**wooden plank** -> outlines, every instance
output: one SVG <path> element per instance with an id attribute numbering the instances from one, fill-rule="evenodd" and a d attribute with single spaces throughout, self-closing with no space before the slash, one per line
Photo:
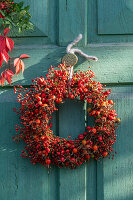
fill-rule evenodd
<path id="1" fill-rule="evenodd" d="M 132 117 L 133 107 L 132 103 L 133 99 L 133 87 L 131 86 L 120 86 L 118 87 L 112 87 L 112 94 L 111 99 L 114 99 L 115 103 L 116 103 L 115 108 L 117 111 L 118 115 L 121 119 L 121 124 L 118 129 L 117 132 L 117 142 L 114 146 L 115 151 L 117 151 L 117 153 L 114 158 L 109 160 L 108 158 L 104 160 L 103 165 L 99 171 L 98 178 L 100 181 L 101 173 L 103 178 L 101 181 L 97 182 L 99 188 L 99 192 L 103 197 L 104 195 L 104 200 L 113 200 L 111 199 L 120 200 L 118 199 L 125 200 L 123 199 L 132 200 L 133 198 L 133 189 L 132 191 L 133 185 L 133 147 L 132 149 L 133 139 L 132 134 L 133 128 Z M 102 181 L 103 185 L 100 185 Z M 98 198 L 98 200 L 101 200 L 101 198 Z"/>
<path id="2" fill-rule="evenodd" d="M 95 161 L 91 159 L 88 163 L 84 164 L 86 165 L 86 199 L 84 200 L 97 200 L 97 183 L 96 170 L 97 172 L 96 165 L 96 161 Z"/>
<path id="3" fill-rule="evenodd" d="M 55 168 L 52 169 L 48 175 L 48 170 L 42 166 L 38 165 L 32 165 L 29 159 L 25 159 L 20 157 L 21 151 L 24 147 L 24 144 L 18 144 L 12 140 L 12 137 L 15 136 L 15 129 L 14 125 L 19 121 L 18 116 L 13 111 L 13 107 L 16 107 L 15 99 L 15 95 L 13 94 L 13 90 L 6 90 L 2 89 L 0 92 L 0 130 L 1 128 L 0 135 L 1 139 L 0 140 L 0 158 L 2 162 L 0 164 L 0 200 L 23 200 L 27 199 L 36 200 L 36 199 L 43 200 L 56 200 L 58 190 L 57 185 L 57 177 L 58 175 Z"/>
<path id="4" fill-rule="evenodd" d="M 59 108 L 59 134 L 60 136 L 65 138 L 69 136 L 69 135 L 73 136 L 71 138 L 73 139 L 77 137 L 78 135 L 79 134 L 84 132 L 85 124 L 84 112 L 83 107 L 83 103 L 70 100 L 68 101 L 66 101 L 65 104 L 61 105 Z M 87 191 L 86 184 L 86 169 L 85 165 L 83 165 L 74 170 L 68 169 L 61 169 L 60 172 L 60 199 L 67 200 L 76 200 L 80 199 L 81 200 L 85 200 L 86 196 L 86 189 Z"/>
<path id="5" fill-rule="evenodd" d="M 98 34 L 133 34 L 133 3 L 129 0 L 111 0 L 113 1 L 107 0 L 98 0 Z"/>
<path id="6" fill-rule="evenodd" d="M 86 166 L 86 191 L 87 195 L 86 196 L 86 200 L 97 200 L 97 162 L 95 160 L 91 159 L 90 160 L 87 164 L 86 162 Z M 87 106 L 86 108 L 86 118 L 87 126 L 89 126 L 93 127 L 94 123 L 94 118 L 89 116 L 87 110 Z"/>
<path id="7" fill-rule="evenodd" d="M 88 10 L 87 14 L 88 22 L 88 43 L 114 43 L 129 42 L 133 42 L 133 35 L 128 34 L 124 35 L 98 35 L 98 9 L 97 0 L 88 0 Z M 132 7 L 132 1 L 128 0 L 129 1 L 123 1 L 126 3 L 130 3 Z M 116 9 L 114 8 L 109 10 L 113 12 L 113 9 Z M 110 1 L 110 3 L 114 2 L 114 0 L 112 1 Z M 115 1 L 116 4 L 119 1 Z M 132 23 L 132 21 L 128 23 Z M 117 26 L 119 27 L 119 23 Z M 133 11 L 128 11 L 131 12 Z M 111 30 L 114 31 L 116 30 Z M 104 12 L 106 12 L 105 10 Z"/>
<path id="8" fill-rule="evenodd" d="M 65 45 L 67 44 L 81 33 L 82 35 L 83 33 L 83 39 L 80 43 L 80 44 L 85 45 L 87 42 L 87 0 L 59 0 L 59 44 L 61 45 Z"/>
<path id="9" fill-rule="evenodd" d="M 133 82 L 133 61 L 132 57 L 133 53 L 133 46 L 125 47 L 127 46 L 106 46 L 100 47 L 91 47 L 81 48 L 83 51 L 89 55 L 93 55 L 98 57 L 100 61 L 96 62 L 93 61 L 89 62 L 84 59 L 84 58 L 79 56 L 79 60 L 77 64 L 74 68 L 76 72 L 79 68 L 85 71 L 88 70 L 88 66 L 92 66 L 92 70 L 94 71 L 96 76 L 95 80 L 99 81 L 103 83 L 120 83 L 129 82 L 127 83 Z M 49 69 L 51 65 L 57 66 L 61 61 L 61 59 L 65 53 L 65 48 L 61 47 L 53 46 L 36 46 L 32 45 L 26 48 L 22 46 L 17 47 L 14 51 L 12 55 L 19 56 L 23 53 L 30 55 L 30 58 L 24 60 L 25 66 L 25 70 L 23 75 L 21 74 L 17 77 L 16 75 L 13 80 L 13 84 L 20 84 L 27 85 L 31 83 L 31 79 L 33 79 L 37 77 L 43 76 L 47 73 L 48 67 Z M 1 72 L 4 68 L 1 68 L 0 71 Z"/>

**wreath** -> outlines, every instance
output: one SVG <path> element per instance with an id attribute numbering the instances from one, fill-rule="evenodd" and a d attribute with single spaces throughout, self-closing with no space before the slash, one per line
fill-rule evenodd
<path id="1" fill-rule="evenodd" d="M 120 120 L 117 116 L 116 112 L 113 108 L 114 102 L 111 100 L 106 99 L 112 90 L 105 90 L 100 82 L 93 81 L 94 73 L 90 69 L 85 72 L 79 70 L 78 72 L 74 73 L 70 80 L 69 72 L 64 64 L 60 64 L 57 68 L 51 67 L 48 71 L 46 78 L 42 77 L 34 79 L 30 89 L 24 88 L 21 86 L 17 86 L 14 91 L 19 93 L 17 98 L 21 106 L 17 112 L 20 116 L 22 126 L 16 124 L 16 131 L 18 132 L 14 140 L 18 141 L 23 139 L 26 144 L 24 152 L 23 150 L 21 156 L 30 158 L 33 164 L 40 163 L 43 165 L 48 167 L 52 164 L 61 167 L 75 168 L 86 162 L 91 158 L 96 159 L 104 158 L 108 155 L 110 155 L 113 150 L 112 146 L 116 140 L 115 130 Z M 52 130 L 52 125 L 51 121 L 53 112 L 58 111 L 57 105 L 65 102 L 65 99 L 69 99 L 73 100 L 77 99 L 80 101 L 87 102 L 88 107 L 87 111 L 89 115 L 93 117 L 95 122 L 93 127 L 89 126 L 85 127 L 85 131 L 72 141 L 70 138 L 63 138 L 55 135 Z"/>

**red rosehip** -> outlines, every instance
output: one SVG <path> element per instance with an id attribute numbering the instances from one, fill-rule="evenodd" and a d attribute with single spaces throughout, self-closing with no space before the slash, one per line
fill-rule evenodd
<path id="1" fill-rule="evenodd" d="M 92 101 L 92 99 L 87 99 L 87 103 L 91 103 Z"/>
<path id="2" fill-rule="evenodd" d="M 93 135 L 94 134 L 96 134 L 97 130 L 94 128 L 92 128 Z"/>
<path id="3" fill-rule="evenodd" d="M 60 162 L 65 162 L 65 158 L 63 157 L 62 156 L 60 160 L 62 161 Z"/>
<path id="4" fill-rule="evenodd" d="M 45 161 L 46 164 L 49 165 L 50 165 L 51 161 L 48 157 Z"/>
<path id="5" fill-rule="evenodd" d="M 96 111 L 96 115 L 100 115 L 100 111 Z"/>
<path id="6" fill-rule="evenodd" d="M 84 139 L 84 135 L 83 134 L 79 134 L 81 135 L 78 135 L 78 137 L 80 140 Z"/>
<path id="7" fill-rule="evenodd" d="M 98 150 L 98 146 L 96 145 L 94 145 L 93 148 L 94 151 L 97 151 Z"/>
<path id="8" fill-rule="evenodd" d="M 38 155 L 41 155 L 42 153 L 42 151 L 38 151 Z"/>
<path id="9" fill-rule="evenodd" d="M 102 136 L 99 136 L 98 138 L 98 142 L 99 140 L 101 143 L 102 139 Z"/>
<path id="10" fill-rule="evenodd" d="M 45 93 L 42 93 L 41 96 L 41 98 L 44 98 L 45 97 Z"/>
<path id="11" fill-rule="evenodd" d="M 87 126 L 86 129 L 89 130 L 92 128 L 89 126 Z"/>
<path id="12" fill-rule="evenodd" d="M 88 91 L 87 87 L 86 89 L 85 87 L 84 92 L 87 93 Z"/>
<path id="13" fill-rule="evenodd" d="M 41 136 L 41 139 L 44 140 L 45 138 L 45 136 Z"/>
<path id="14" fill-rule="evenodd" d="M 75 147 L 73 150 L 73 153 L 77 153 L 78 151 Z"/>
<path id="15" fill-rule="evenodd" d="M 38 119 L 36 119 L 36 123 L 39 124 L 40 124 L 40 120 Z"/>
<path id="16" fill-rule="evenodd" d="M 86 145 L 87 141 L 86 143 L 86 140 L 82 140 L 82 145 Z"/>
<path id="17" fill-rule="evenodd" d="M 105 151 L 102 153 L 104 158 L 105 157 L 109 154 L 107 153 L 109 152 Z"/>
<path id="18" fill-rule="evenodd" d="M 88 133 L 89 132 L 84 132 L 83 134 L 85 137 Z"/>
<path id="19" fill-rule="evenodd" d="M 90 159 L 90 155 L 88 154 L 86 154 L 85 157 L 88 161 Z"/>
<path id="20" fill-rule="evenodd" d="M 70 160 L 73 164 L 75 162 L 75 158 L 70 158 Z"/>
<path id="21" fill-rule="evenodd" d="M 112 100 L 108 100 L 108 103 L 113 105 L 114 104 Z"/>
<path id="22" fill-rule="evenodd" d="M 39 101 L 38 104 L 41 105 L 42 105 L 42 101 Z"/>
<path id="23" fill-rule="evenodd" d="M 70 143 L 66 143 L 66 145 L 68 148 L 72 145 Z"/>

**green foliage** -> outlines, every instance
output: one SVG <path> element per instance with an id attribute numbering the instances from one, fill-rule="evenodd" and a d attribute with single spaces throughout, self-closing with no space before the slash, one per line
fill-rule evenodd
<path id="1" fill-rule="evenodd" d="M 4 28 L 9 27 L 10 29 L 14 28 L 18 30 L 19 34 L 20 33 L 25 30 L 33 29 L 33 25 L 30 21 L 31 16 L 29 12 L 30 6 L 25 6 L 24 8 L 24 2 L 16 3 L 11 0 L 5 0 L 1 2 L 0 3 L 0 26 L 3 26 Z"/>

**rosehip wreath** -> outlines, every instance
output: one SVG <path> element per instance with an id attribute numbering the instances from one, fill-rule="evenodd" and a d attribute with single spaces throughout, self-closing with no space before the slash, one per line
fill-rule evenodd
<path id="1" fill-rule="evenodd" d="M 108 100 L 107 98 L 111 91 L 104 90 L 102 84 L 93 80 L 94 74 L 91 70 L 85 72 L 79 71 L 73 74 L 71 81 L 70 82 L 68 70 L 67 70 L 65 65 L 61 64 L 56 68 L 52 66 L 45 78 L 43 77 L 35 79 L 32 84 L 30 90 L 19 85 L 17 90 L 15 87 L 15 91 L 19 92 L 18 99 L 18 103 L 20 101 L 21 107 L 17 113 L 21 115 L 20 116 L 22 127 L 16 125 L 16 130 L 20 132 L 14 139 L 18 141 L 21 139 L 25 141 L 26 145 L 25 149 L 22 153 L 22 157 L 30 157 L 33 164 L 40 163 L 45 166 L 49 167 L 50 163 L 59 167 L 64 167 L 75 168 L 83 163 L 88 161 L 91 158 L 97 159 L 105 157 L 113 151 L 112 145 L 116 142 L 115 130 L 120 120 L 117 116 L 116 111 L 112 108 L 114 104 L 112 100 Z M 88 110 L 89 115 L 94 117 L 95 123 L 93 127 L 87 126 L 85 132 L 79 135 L 75 140 L 67 139 L 55 135 L 51 129 L 52 125 L 50 121 L 52 117 L 52 113 L 58 110 L 56 107 L 56 103 L 58 104 L 63 103 L 65 98 L 73 99 L 71 100 L 78 99 L 84 102 L 87 101 L 88 105 Z M 26 94 L 22 95 L 23 91 Z"/>

